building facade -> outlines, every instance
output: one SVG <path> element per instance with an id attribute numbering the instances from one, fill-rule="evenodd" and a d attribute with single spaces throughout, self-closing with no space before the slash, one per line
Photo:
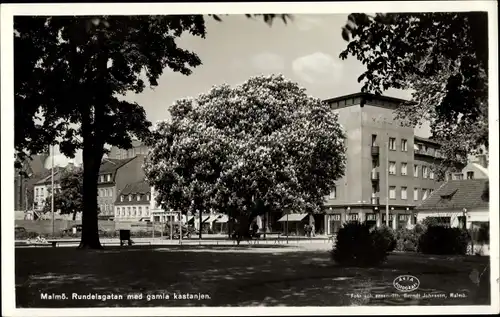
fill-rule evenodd
<path id="1" fill-rule="evenodd" d="M 115 204 L 118 194 L 128 185 L 143 180 L 145 176 L 142 167 L 144 160 L 144 156 L 140 155 L 137 155 L 133 157 L 121 160 L 105 158 L 101 165 L 98 178 L 98 204 L 100 211 L 99 217 L 102 219 L 110 219 L 114 217 L 115 213 Z"/>
<path id="2" fill-rule="evenodd" d="M 461 227 L 465 224 L 468 229 L 472 228 L 476 229 L 485 223 L 489 223 L 489 182 L 486 177 L 481 179 L 474 179 L 452 180 L 446 182 L 428 199 L 420 204 L 416 209 L 418 221 L 421 221 L 429 217 L 444 225 L 454 227 Z"/>
<path id="3" fill-rule="evenodd" d="M 151 194 L 150 187 L 145 180 L 143 180 L 138 182 L 127 184 L 120 192 L 115 202 L 115 208 L 114 217 L 115 221 L 139 221 L 150 220 L 151 215 L 150 210 Z"/>
<path id="4" fill-rule="evenodd" d="M 14 186 L 14 200 L 15 210 L 21 210 L 25 211 L 33 208 L 34 198 L 34 188 L 35 184 L 47 175 L 48 171 L 45 167 L 47 158 L 49 158 L 49 153 L 43 153 L 38 155 L 34 155 L 31 159 L 25 161 L 20 169 L 15 169 Z"/>
<path id="5" fill-rule="evenodd" d="M 148 147 L 142 142 L 138 140 L 134 139 L 133 141 L 132 139 L 132 146 L 130 149 L 124 150 L 126 149 L 121 149 L 115 146 L 111 147 L 108 157 L 110 159 L 116 159 L 121 160 L 126 159 L 130 159 L 138 155 L 147 155 L 148 151 Z"/>
<path id="6" fill-rule="evenodd" d="M 394 119 L 394 111 L 404 100 L 390 97 L 376 96 L 364 92 L 331 99 L 324 101 L 331 104 L 338 116 L 339 123 L 344 127 L 347 135 L 346 166 L 345 175 L 337 181 L 337 185 L 326 199 L 323 226 L 325 233 L 332 234 L 338 230 L 343 222 L 351 220 L 365 221 L 378 226 L 386 222 L 386 206 L 389 205 L 389 225 L 395 229 L 410 225 L 416 221 L 412 210 L 430 195 L 440 185 L 430 167 L 440 159 L 439 144 L 433 141 L 415 136 L 413 128 L 404 126 Z"/>
<path id="7" fill-rule="evenodd" d="M 39 214 L 44 208 L 47 198 L 51 196 L 52 190 L 52 171 L 49 171 L 49 175 L 36 182 L 34 185 L 34 191 L 33 210 Z M 56 191 L 61 189 L 60 180 L 64 169 L 59 167 L 54 167 L 54 187 Z"/>

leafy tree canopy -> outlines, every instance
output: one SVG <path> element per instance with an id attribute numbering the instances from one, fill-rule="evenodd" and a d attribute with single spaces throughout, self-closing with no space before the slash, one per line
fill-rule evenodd
<path id="1" fill-rule="evenodd" d="M 433 138 L 443 144 L 442 153 L 446 156 L 442 166 L 454 167 L 456 162 L 465 163 L 468 156 L 488 147 L 488 17 L 486 12 L 447 12 L 445 13 L 396 13 L 371 15 L 363 14 L 351 14 L 342 32 L 343 38 L 349 42 L 345 50 L 339 56 L 345 60 L 350 54 L 366 65 L 366 71 L 359 76 L 358 81 L 363 83 L 362 90 L 379 94 L 390 88 L 399 89 L 409 89 L 413 91 L 411 102 L 400 107 L 397 112 L 397 117 L 412 126 L 420 124 L 425 120 L 430 122 Z"/>
<path id="2" fill-rule="evenodd" d="M 76 214 L 83 211 L 83 170 L 79 167 L 74 169 L 61 171 L 62 174 L 60 180 L 60 189 L 54 191 L 54 210 L 58 211 L 62 214 L 69 214 L 73 215 L 73 220 L 76 220 Z M 50 195 L 46 200 L 43 211 L 45 213 L 51 211 L 51 206 L 52 198 Z"/>
<path id="3" fill-rule="evenodd" d="M 232 211 L 252 217 L 269 210 L 287 210 L 294 212 L 318 210 L 323 204 L 325 196 L 329 194 L 337 179 L 343 176 L 345 164 L 344 132 L 331 108 L 320 100 L 306 95 L 305 90 L 282 76 L 273 75 L 254 77 L 239 86 L 231 87 L 227 85 L 215 86 L 207 93 L 194 98 L 177 100 L 171 108 L 171 121 L 158 123 L 149 142 L 151 151 L 145 163 L 145 170 L 148 180 L 158 193 L 158 201 L 166 208 L 185 212 L 194 206 L 201 209 L 214 208 L 222 212 Z"/>

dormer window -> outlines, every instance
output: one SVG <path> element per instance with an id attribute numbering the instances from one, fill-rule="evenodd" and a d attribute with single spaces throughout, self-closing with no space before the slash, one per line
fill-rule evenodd
<path id="1" fill-rule="evenodd" d="M 111 180 L 111 174 L 108 174 L 107 177 L 107 182 L 110 182 Z"/>
<path id="2" fill-rule="evenodd" d="M 121 195 L 120 200 L 122 203 L 124 201 L 124 197 L 125 196 Z"/>
<path id="3" fill-rule="evenodd" d="M 132 195 L 129 195 L 128 197 L 129 199 L 127 200 L 132 201 Z"/>
<path id="4" fill-rule="evenodd" d="M 146 196 L 146 200 L 150 201 L 148 200 L 150 200 L 150 196 L 148 193 Z"/>
<path id="5" fill-rule="evenodd" d="M 137 201 L 140 201 L 141 200 L 141 196 L 139 193 L 136 197 Z"/>

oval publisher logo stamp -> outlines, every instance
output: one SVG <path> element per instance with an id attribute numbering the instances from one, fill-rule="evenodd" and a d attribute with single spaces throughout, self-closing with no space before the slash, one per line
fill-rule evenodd
<path id="1" fill-rule="evenodd" d="M 393 282 L 393 285 L 398 291 L 403 292 L 410 292 L 414 291 L 418 289 L 420 285 L 420 282 L 418 278 L 414 276 L 410 275 L 403 275 L 396 277 Z"/>

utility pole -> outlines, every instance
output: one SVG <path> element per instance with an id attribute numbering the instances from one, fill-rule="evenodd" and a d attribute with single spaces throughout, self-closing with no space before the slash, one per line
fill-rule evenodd
<path id="1" fill-rule="evenodd" d="M 389 138 L 387 134 L 386 151 L 386 226 L 389 227 Z"/>
<path id="2" fill-rule="evenodd" d="M 55 225 L 54 206 L 54 197 L 55 193 L 54 184 L 54 148 L 52 144 L 51 147 L 52 152 L 51 159 L 51 202 L 52 222 L 52 237 L 56 236 L 55 235 Z"/>

